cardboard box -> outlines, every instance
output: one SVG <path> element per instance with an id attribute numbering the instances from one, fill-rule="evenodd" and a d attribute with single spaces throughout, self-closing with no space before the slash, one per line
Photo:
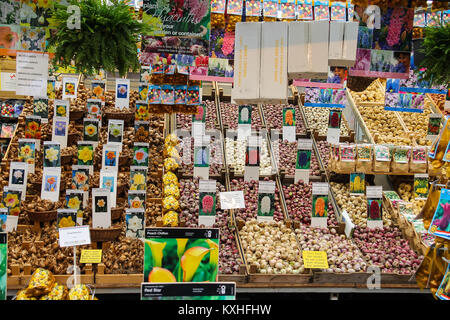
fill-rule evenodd
<path id="1" fill-rule="evenodd" d="M 309 31 L 310 47 L 309 51 L 311 58 L 312 69 L 311 70 L 310 78 L 315 79 L 326 79 L 328 74 L 328 50 L 329 28 L 329 21 L 312 21 L 310 24 Z"/>
<path id="2" fill-rule="evenodd" d="M 303 21 L 293 21 L 288 24 L 288 34 L 289 38 L 288 47 L 288 75 L 289 79 L 299 79 L 304 78 L 310 73 L 311 67 L 311 58 L 308 53 L 309 43 L 309 22 Z"/>
<path id="3" fill-rule="evenodd" d="M 346 21 L 330 21 L 329 40 L 329 49 L 328 62 L 329 66 L 342 66 L 343 52 L 344 29 Z"/>
<path id="4" fill-rule="evenodd" d="M 342 56 L 342 66 L 353 67 L 356 61 L 356 54 L 358 34 L 358 22 L 349 21 L 351 22 L 345 22 L 344 33 L 343 51 Z"/>
<path id="5" fill-rule="evenodd" d="M 235 43 L 234 84 L 232 91 L 232 102 L 238 104 L 257 103 L 259 98 L 260 67 L 261 27 L 262 23 L 250 22 L 242 22 L 236 24 Z"/>
<path id="6" fill-rule="evenodd" d="M 259 90 L 260 92 L 260 103 L 287 103 L 288 95 L 287 89 L 288 83 L 287 75 L 288 57 L 288 22 L 262 22 L 261 45 L 261 69 Z"/>

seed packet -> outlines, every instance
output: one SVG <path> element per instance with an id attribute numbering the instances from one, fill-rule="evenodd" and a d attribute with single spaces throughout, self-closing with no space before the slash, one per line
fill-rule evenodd
<path id="1" fill-rule="evenodd" d="M 426 16 L 425 12 L 420 13 L 416 12 L 414 15 L 414 19 L 413 24 L 414 27 L 425 27 L 426 25 Z"/>
<path id="2" fill-rule="evenodd" d="M 346 3 L 344 2 L 332 2 L 331 5 L 331 20 L 334 21 L 346 21 Z"/>
<path id="3" fill-rule="evenodd" d="M 356 171 L 361 172 L 369 172 L 372 170 L 373 160 L 372 162 L 373 156 L 372 145 L 368 144 L 359 144 L 361 145 L 357 145 L 356 150 Z"/>
<path id="4" fill-rule="evenodd" d="M 162 85 L 161 88 L 160 95 L 161 93 L 161 104 L 172 105 L 174 104 L 174 89 L 172 85 Z"/>
<path id="5" fill-rule="evenodd" d="M 348 3 L 348 21 L 353 21 L 354 13 L 354 5 L 350 3 Z"/>
<path id="6" fill-rule="evenodd" d="M 228 0 L 227 5 L 227 14 L 238 15 L 242 15 L 243 5 L 243 0 Z"/>
<path id="7" fill-rule="evenodd" d="M 389 147 L 382 145 L 375 145 L 374 148 L 375 161 L 374 162 L 374 172 L 389 172 L 390 170 L 390 160 L 391 160 Z"/>
<path id="8" fill-rule="evenodd" d="M 355 145 L 341 144 L 339 147 L 340 160 L 339 164 L 341 172 L 342 171 L 348 172 L 350 171 L 351 172 L 355 170 Z"/>
<path id="9" fill-rule="evenodd" d="M 431 148 L 432 152 L 429 152 L 429 156 L 431 159 L 438 160 L 442 160 L 442 159 L 444 155 L 445 149 L 450 139 L 450 126 L 449 117 L 447 116 L 445 120 L 445 124 L 443 128 L 440 133 L 439 137 L 435 140 Z"/>
<path id="10" fill-rule="evenodd" d="M 11 124 L 3 123 L 1 127 L 1 132 L 0 137 L 3 138 L 11 138 L 15 129 L 15 124 Z"/>
<path id="11" fill-rule="evenodd" d="M 25 138 L 32 139 L 40 139 L 41 137 L 41 118 L 37 116 L 27 116 L 25 120 Z"/>
<path id="12" fill-rule="evenodd" d="M 157 85 L 149 85 L 148 94 L 148 98 L 147 100 L 149 104 L 160 104 L 161 102 L 161 86 Z"/>
<path id="13" fill-rule="evenodd" d="M 140 77 L 139 82 L 142 83 L 148 84 L 151 80 L 151 67 L 149 66 L 141 66 L 140 73 Z"/>
<path id="14" fill-rule="evenodd" d="M 199 86 L 189 86 L 188 88 L 187 86 L 186 99 L 186 105 L 197 105 L 201 103 L 200 97 L 199 94 Z"/>
<path id="15" fill-rule="evenodd" d="M 298 20 L 313 20 L 313 11 L 312 0 L 298 0 L 297 3 L 297 10 Z"/>
<path id="16" fill-rule="evenodd" d="M 135 121 L 135 127 L 134 125 L 135 133 L 135 141 L 138 142 L 143 142 L 148 141 L 149 137 L 149 122 L 147 121 Z"/>
<path id="17" fill-rule="evenodd" d="M 432 12 L 426 13 L 426 23 L 427 27 L 436 27 L 440 25 L 441 21 L 441 11 L 434 11 L 436 12 Z"/>
<path id="18" fill-rule="evenodd" d="M 185 85 L 176 85 L 174 89 L 174 103 L 177 105 L 181 105 L 186 104 L 186 96 L 187 86 Z"/>
<path id="19" fill-rule="evenodd" d="M 33 104 L 34 106 L 33 111 L 33 115 L 41 117 L 43 123 L 47 123 L 48 121 L 48 99 L 41 98 L 39 99 L 35 99 Z"/>
<path id="20" fill-rule="evenodd" d="M 146 190 L 147 184 L 146 185 L 147 177 L 147 168 L 141 167 L 131 166 L 130 169 L 130 189 L 128 190 L 134 190 L 132 191 L 139 190 Z"/>
<path id="21" fill-rule="evenodd" d="M 263 0 L 263 13 L 264 17 L 268 17 L 277 18 L 278 13 L 278 9 L 279 5 L 278 6 L 278 1 L 268 0 Z"/>
<path id="22" fill-rule="evenodd" d="M 328 20 L 330 19 L 329 14 L 329 2 L 327 1 L 314 1 L 314 20 L 317 21 L 324 20 Z"/>
<path id="23" fill-rule="evenodd" d="M 392 158 L 393 160 L 391 164 L 391 168 L 392 172 L 401 173 L 407 173 L 409 170 L 409 163 L 411 151 L 411 148 L 408 146 L 396 146 L 394 149 L 393 157 Z"/>
<path id="24" fill-rule="evenodd" d="M 211 13 L 215 13 L 224 14 L 225 12 L 226 0 L 212 0 L 211 3 Z"/>
<path id="25" fill-rule="evenodd" d="M 260 0 L 247 0 L 245 1 L 246 5 L 246 16 L 249 17 L 260 17 L 261 15 L 261 11 L 262 7 L 261 2 Z"/>
<path id="26" fill-rule="evenodd" d="M 281 0 L 280 8 L 281 10 L 281 18 L 284 19 L 290 19 L 294 20 L 295 18 L 295 0 Z"/>
<path id="27" fill-rule="evenodd" d="M 140 82 L 139 85 L 138 90 L 139 96 L 139 100 L 147 100 L 148 96 L 148 90 L 149 86 L 148 84 L 144 82 Z"/>
<path id="28" fill-rule="evenodd" d="M 436 293 L 436 296 L 442 300 L 450 300 L 450 264 L 449 264 L 444 275 L 441 283 Z"/>
<path id="29" fill-rule="evenodd" d="M 409 172 L 413 173 L 425 173 L 427 170 L 427 147 L 418 146 L 412 148 L 412 153 Z"/>
<path id="30" fill-rule="evenodd" d="M 166 64 L 164 67 L 164 74 L 169 75 L 173 75 L 175 73 L 176 67 L 176 63 L 175 65 L 174 60 L 170 60 L 173 62 L 169 64 Z"/>
<path id="31" fill-rule="evenodd" d="M 135 120 L 136 121 L 149 121 L 150 119 L 150 115 L 148 105 L 145 100 L 139 100 L 141 101 L 136 101 Z"/>
<path id="32" fill-rule="evenodd" d="M 158 61 L 154 63 L 151 67 L 151 73 L 154 74 L 163 74 L 164 72 L 164 67 L 163 63 L 160 58 Z"/>
<path id="33" fill-rule="evenodd" d="M 450 240 L 450 189 L 441 189 L 440 198 L 432 219 L 429 230 L 429 233 L 442 238 Z"/>

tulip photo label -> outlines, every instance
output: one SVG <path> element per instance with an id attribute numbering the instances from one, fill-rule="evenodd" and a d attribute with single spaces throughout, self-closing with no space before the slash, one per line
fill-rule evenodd
<path id="1" fill-rule="evenodd" d="M 49 200 L 53 202 L 57 202 L 59 198 L 60 185 L 61 175 L 61 167 L 48 167 L 44 168 L 42 178 L 41 199 L 45 200 Z"/>
<path id="2" fill-rule="evenodd" d="M 275 181 L 259 181 L 258 192 L 258 202 L 257 221 L 273 221 L 274 208 L 275 200 Z"/>
<path id="3" fill-rule="evenodd" d="M 192 116 L 192 136 L 201 136 L 205 135 L 206 127 L 205 122 L 206 124 L 206 121 L 207 109 L 205 105 L 199 105 L 197 108 L 197 113 L 193 115 Z"/>
<path id="4" fill-rule="evenodd" d="M 334 144 L 339 144 L 340 132 L 342 113 L 342 110 L 336 109 L 331 109 L 329 113 L 328 125 L 327 136 L 327 142 Z"/>
<path id="5" fill-rule="evenodd" d="M 311 226 L 314 227 L 327 228 L 328 211 L 329 191 L 329 187 L 328 183 L 312 183 L 312 205 L 311 222 Z"/>
<path id="6" fill-rule="evenodd" d="M 366 186 L 367 210 L 367 227 L 370 229 L 383 228 L 383 224 L 382 215 L 383 214 L 382 207 L 382 186 Z"/>
<path id="7" fill-rule="evenodd" d="M 262 145 L 261 137 L 257 136 L 249 136 L 247 139 L 247 144 L 245 154 L 244 181 L 259 180 L 260 162 L 261 147 Z"/>
<path id="8" fill-rule="evenodd" d="M 294 180 L 296 184 L 299 180 L 303 180 L 304 183 L 307 184 L 309 183 L 309 177 L 311 164 L 312 150 L 312 139 L 297 139 L 297 151 L 296 164 Z"/>
<path id="9" fill-rule="evenodd" d="M 290 142 L 295 142 L 296 140 L 296 125 L 295 108 L 283 108 L 283 126 L 282 130 L 283 134 L 283 140 L 286 140 Z"/>
<path id="10" fill-rule="evenodd" d="M 146 282 L 141 284 L 141 300 L 235 300 L 236 284 L 229 282 L 219 282 L 197 283 L 152 283 Z M 181 315 L 191 315 L 190 310 L 186 309 L 195 307 L 179 307 L 178 314 Z"/>
<path id="11" fill-rule="evenodd" d="M 144 282 L 213 282 L 217 281 L 218 274 L 219 242 L 219 229 L 201 228 L 203 229 L 181 228 L 145 228 L 144 271 Z"/>
<path id="12" fill-rule="evenodd" d="M 215 222 L 216 208 L 217 204 L 216 193 L 216 180 L 199 180 L 199 225 L 204 225 L 207 227 L 211 227 Z"/>
<path id="13" fill-rule="evenodd" d="M 243 106 L 238 106 L 238 124 L 237 128 L 238 140 L 246 140 L 251 134 L 252 109 L 252 105 L 241 105 Z"/>

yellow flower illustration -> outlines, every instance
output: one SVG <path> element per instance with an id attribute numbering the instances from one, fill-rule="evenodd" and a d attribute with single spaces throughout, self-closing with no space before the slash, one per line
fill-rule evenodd
<path id="1" fill-rule="evenodd" d="M 93 90 L 93 92 L 95 95 L 96 96 L 100 96 L 103 92 L 103 88 L 100 86 L 96 86 Z"/>
<path id="2" fill-rule="evenodd" d="M 57 111 L 58 115 L 59 115 L 63 117 L 67 116 L 66 115 L 66 108 L 63 106 L 59 106 L 58 108 L 57 106 Z"/>
<path id="3" fill-rule="evenodd" d="M 145 179 L 144 175 L 140 173 L 136 173 L 133 177 L 134 185 L 140 185 L 145 183 Z"/>
<path id="4" fill-rule="evenodd" d="M 8 193 L 4 200 L 5 205 L 10 208 L 17 206 L 19 204 L 19 200 L 17 194 Z"/>
<path id="5" fill-rule="evenodd" d="M 97 206 L 100 207 L 104 207 L 105 205 L 105 201 L 102 199 L 101 199 L 97 202 Z"/>
<path id="6" fill-rule="evenodd" d="M 73 221 L 71 216 L 67 217 L 63 217 L 60 221 L 59 224 L 59 228 L 71 227 L 75 226 L 75 222 Z"/>
<path id="7" fill-rule="evenodd" d="M 78 209 L 80 207 L 81 201 L 77 198 L 79 197 L 72 197 L 74 198 L 70 198 L 68 202 L 67 206 L 72 209 Z"/>
<path id="8" fill-rule="evenodd" d="M 209 248 L 209 249 L 203 247 L 197 246 L 189 249 L 185 252 L 181 259 L 181 267 L 183 270 L 183 282 L 187 282 L 191 281 L 200 264 L 201 261 L 205 255 L 213 249 Z"/>
<path id="9" fill-rule="evenodd" d="M 20 207 L 16 206 L 18 207 L 11 208 L 9 211 L 9 215 L 18 216 L 19 216 L 21 210 Z"/>
<path id="10" fill-rule="evenodd" d="M 97 133 L 97 129 L 95 125 L 90 124 L 85 127 L 85 133 L 90 136 L 92 136 L 96 134 Z"/>
<path id="11" fill-rule="evenodd" d="M 75 86 L 71 83 L 66 83 L 65 92 L 66 94 L 73 95 L 75 94 Z"/>
<path id="12" fill-rule="evenodd" d="M 93 154 L 92 150 L 88 147 L 84 147 L 79 150 L 78 151 L 78 158 L 84 162 L 86 163 L 87 162 L 93 160 Z"/>
<path id="13" fill-rule="evenodd" d="M 150 240 L 145 240 L 146 244 L 150 247 L 152 253 L 153 261 L 153 266 L 156 267 L 161 267 L 162 263 L 163 254 L 163 250 L 167 243 L 165 242 L 158 242 Z"/>
<path id="14" fill-rule="evenodd" d="M 148 277 L 148 282 L 176 282 L 176 278 L 175 277 L 170 271 L 164 268 L 156 267 L 154 267 L 150 273 Z"/>
<path id="15" fill-rule="evenodd" d="M 32 156 L 32 150 L 30 146 L 28 145 L 26 145 L 20 148 L 20 152 L 23 158 L 27 158 L 31 156 Z"/>
<path id="16" fill-rule="evenodd" d="M 58 150 L 53 148 L 50 148 L 46 150 L 45 154 L 45 158 L 50 161 L 56 161 L 58 158 L 58 154 L 59 154 Z"/>

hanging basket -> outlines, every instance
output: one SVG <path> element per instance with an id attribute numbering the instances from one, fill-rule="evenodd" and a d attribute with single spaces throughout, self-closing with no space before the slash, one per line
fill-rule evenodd
<path id="1" fill-rule="evenodd" d="M 123 120 L 126 125 L 131 125 L 134 120 L 135 116 L 135 111 L 125 111 L 123 112 L 104 112 L 103 114 L 103 118 L 107 121 L 112 119 L 117 120 Z"/>
<path id="2" fill-rule="evenodd" d="M 31 221 L 44 222 L 48 222 L 55 221 L 57 218 L 57 210 L 43 211 L 30 211 L 26 209 L 22 209 L 28 216 Z"/>
<path id="3" fill-rule="evenodd" d="M 357 92 L 361 92 L 365 90 L 371 83 L 377 79 L 378 78 L 362 77 L 349 76 L 347 80 L 347 87 L 351 90 Z"/>
<path id="4" fill-rule="evenodd" d="M 117 239 L 120 235 L 123 229 L 119 226 L 114 226 L 116 227 L 104 228 L 106 229 L 98 228 L 90 228 L 90 233 L 91 241 L 96 242 L 113 241 Z"/>
<path id="5" fill-rule="evenodd" d="M 84 111 L 82 110 L 78 111 L 70 111 L 69 116 L 69 121 L 77 121 L 84 118 Z"/>

